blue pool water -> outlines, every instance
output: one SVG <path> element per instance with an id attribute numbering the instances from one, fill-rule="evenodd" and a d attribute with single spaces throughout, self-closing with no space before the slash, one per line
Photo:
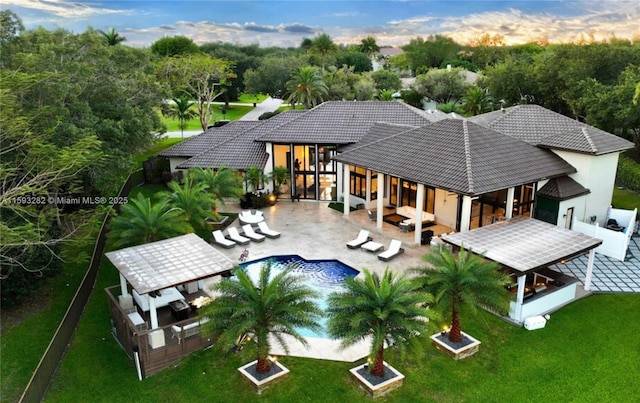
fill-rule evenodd
<path id="1" fill-rule="evenodd" d="M 275 256 L 241 264 L 240 266 L 244 268 L 255 283 L 259 275 L 259 272 L 263 264 L 268 260 L 273 260 L 272 272 L 277 272 L 283 270 L 291 264 L 296 265 L 292 273 L 301 275 L 306 279 L 305 284 L 318 293 L 319 297 L 316 302 L 321 310 L 325 313 L 327 306 L 327 298 L 330 293 L 343 290 L 343 285 L 345 278 L 357 276 L 360 272 L 336 260 L 306 260 L 296 255 L 286 255 L 284 256 Z M 325 330 L 318 333 L 314 332 L 308 329 L 299 329 L 300 334 L 305 337 L 329 338 Z M 320 322 L 324 329 L 326 324 L 326 318 L 323 317 Z"/>

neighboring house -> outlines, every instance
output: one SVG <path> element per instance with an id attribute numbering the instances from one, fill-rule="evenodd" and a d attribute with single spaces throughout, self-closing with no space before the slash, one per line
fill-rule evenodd
<path id="1" fill-rule="evenodd" d="M 307 111 L 289 111 L 262 122 L 233 122 L 220 128 L 213 128 L 160 154 L 170 159 L 172 170 L 199 167 L 216 169 L 222 165 L 244 171 L 254 165 L 268 172 L 275 166 L 287 166 L 291 173 L 291 195 L 313 200 L 342 201 L 347 205 L 382 209 L 383 206 L 409 206 L 434 215 L 437 223 L 448 226 L 457 231 L 464 231 L 517 215 L 531 216 L 567 228 L 571 226 L 571 217 L 604 225 L 613 190 L 619 153 L 634 146 L 631 142 L 535 105 L 520 105 L 467 119 L 453 119 L 440 111 L 424 111 L 399 102 L 370 102 L 330 101 Z M 292 170 L 297 159 L 300 167 Z M 417 222 L 416 233 L 422 228 Z"/>
<path id="2" fill-rule="evenodd" d="M 381 47 L 378 53 L 372 57 L 372 70 L 375 71 L 382 69 L 384 69 L 387 64 L 389 59 L 394 56 L 404 53 L 402 49 L 394 47 Z"/>

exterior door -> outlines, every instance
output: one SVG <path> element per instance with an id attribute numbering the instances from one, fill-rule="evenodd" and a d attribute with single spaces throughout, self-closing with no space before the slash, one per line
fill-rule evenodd
<path id="1" fill-rule="evenodd" d="M 565 216 L 565 228 L 567 229 L 571 229 L 572 225 L 572 221 L 574 210 L 573 206 L 572 208 L 568 208 L 566 213 Z"/>

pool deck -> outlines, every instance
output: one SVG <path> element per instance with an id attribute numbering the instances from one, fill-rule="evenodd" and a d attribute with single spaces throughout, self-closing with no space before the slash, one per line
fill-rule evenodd
<path id="1" fill-rule="evenodd" d="M 365 209 L 351 212 L 348 217 L 330 208 L 324 202 L 291 202 L 287 200 L 281 200 L 274 206 L 262 209 L 267 223 L 271 229 L 281 232 L 281 237 L 276 239 L 266 239 L 263 243 L 252 242 L 246 246 L 238 245 L 232 249 L 216 248 L 237 263 L 245 247 L 249 251 L 248 262 L 275 255 L 298 255 L 308 260 L 321 259 L 336 259 L 359 271 L 364 268 L 382 274 L 387 266 L 394 272 L 405 272 L 408 268 L 424 265 L 420 257 L 429 252 L 429 247 L 411 244 L 414 232 L 400 232 L 398 227 L 385 223 L 381 231 L 375 228 L 375 223 L 369 220 Z M 363 342 L 343 350 L 339 348 L 339 341 L 327 339 L 308 338 L 309 349 L 293 339 L 289 344 L 289 354 L 285 354 L 284 350 L 276 343 L 272 343 L 272 354 L 351 362 L 368 356 L 370 347 L 369 342 Z M 402 240 L 405 252 L 388 262 L 380 261 L 376 254 L 364 250 L 347 248 L 346 243 L 356 238 L 361 229 L 368 229 L 374 241 L 382 243 L 387 250 L 391 239 Z M 229 203 L 221 210 L 227 212 L 241 212 L 239 205 Z M 230 224 L 240 229 L 240 223 L 236 220 Z"/>

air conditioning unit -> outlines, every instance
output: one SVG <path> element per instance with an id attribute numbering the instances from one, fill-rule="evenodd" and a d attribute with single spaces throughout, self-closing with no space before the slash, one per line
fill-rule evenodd
<path id="1" fill-rule="evenodd" d="M 529 317 L 524 320 L 524 328 L 531 331 L 532 330 L 540 329 L 545 327 L 546 323 L 546 319 L 542 316 L 531 316 L 533 317 Z"/>

